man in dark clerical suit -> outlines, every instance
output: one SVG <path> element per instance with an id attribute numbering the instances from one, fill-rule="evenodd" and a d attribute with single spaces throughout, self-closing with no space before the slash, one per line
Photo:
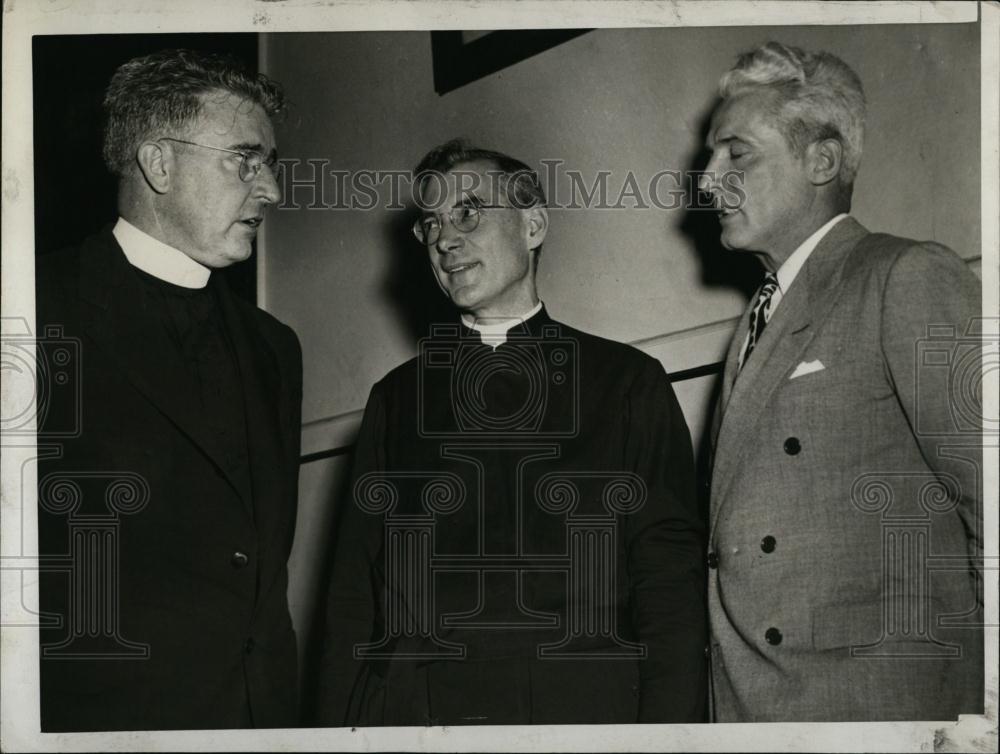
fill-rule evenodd
<path id="1" fill-rule="evenodd" d="M 682 722 L 703 720 L 706 698 L 703 532 L 696 507 L 691 444 L 685 421 L 661 364 L 636 349 L 578 331 L 552 319 L 536 295 L 535 269 L 548 226 L 545 198 L 536 175 L 522 161 L 451 141 L 428 154 L 416 170 L 423 212 L 414 227 L 441 288 L 461 313 L 461 319 L 434 327 L 415 358 L 389 373 L 371 391 L 355 453 L 353 493 L 338 518 L 319 700 L 320 720 L 327 725 L 417 725 Z"/>
<path id="2" fill-rule="evenodd" d="M 769 275 L 737 327 L 726 362 L 721 399 L 715 416 L 709 561 L 709 598 L 714 716 L 717 721 L 945 720 L 983 711 L 981 333 L 977 318 L 981 287 L 962 259 L 942 245 L 871 233 L 847 213 L 861 152 L 866 102 L 858 76 L 837 57 L 771 43 L 745 55 L 723 78 L 708 141 L 713 156 L 701 185 L 719 204 L 723 246 L 757 255 Z"/>
<path id="3" fill-rule="evenodd" d="M 297 644 L 287 604 L 287 567 L 296 513 L 301 397 L 301 353 L 295 333 L 269 315 L 235 297 L 214 271 L 247 258 L 265 209 L 279 200 L 272 116 L 284 107 L 280 86 L 264 77 L 247 74 L 226 59 L 174 50 L 132 60 L 118 69 L 106 94 L 105 160 L 119 178 L 119 221 L 75 248 L 41 258 L 37 272 L 38 327 L 53 364 L 67 363 L 58 353 L 70 354 L 70 385 L 42 385 L 39 430 L 39 524 L 41 563 L 41 719 L 43 731 L 224 728 L 297 724 Z"/>

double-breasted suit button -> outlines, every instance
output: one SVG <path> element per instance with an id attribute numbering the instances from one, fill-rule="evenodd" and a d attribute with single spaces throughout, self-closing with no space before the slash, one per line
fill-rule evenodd
<path id="1" fill-rule="evenodd" d="M 801 444 L 797 437 L 788 437 L 783 444 L 784 451 L 789 455 L 797 455 L 801 450 Z"/>
<path id="2" fill-rule="evenodd" d="M 769 554 L 775 551 L 776 545 L 776 540 L 772 535 L 767 535 L 762 538 L 760 545 L 762 552 Z"/>
<path id="3" fill-rule="evenodd" d="M 779 629 L 772 627 L 765 632 L 765 640 L 768 644 L 776 646 L 782 642 L 783 637 Z"/>
<path id="4" fill-rule="evenodd" d="M 711 646 L 707 643 L 704 648 L 704 657 L 708 660 L 711 656 Z"/>
<path id="5" fill-rule="evenodd" d="M 249 559 L 247 555 L 239 550 L 233 553 L 231 560 L 231 565 L 237 569 L 242 569 L 248 565 Z"/>
<path id="6" fill-rule="evenodd" d="M 718 556 L 716 552 L 710 552 L 707 557 L 707 564 L 710 569 L 716 569 L 719 564 L 719 560 Z"/>

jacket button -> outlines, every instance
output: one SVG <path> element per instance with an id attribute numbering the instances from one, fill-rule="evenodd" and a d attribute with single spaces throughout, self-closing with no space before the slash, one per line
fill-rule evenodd
<path id="1" fill-rule="evenodd" d="M 771 627 L 765 633 L 765 639 L 768 644 L 773 645 L 779 645 L 782 641 L 783 637 L 781 633 L 777 628 Z"/>
<path id="2" fill-rule="evenodd" d="M 785 440 L 783 447 L 786 453 L 793 456 L 798 454 L 801 450 L 801 444 L 797 437 L 790 437 Z"/>
<path id="3" fill-rule="evenodd" d="M 241 569 L 248 565 L 249 559 L 245 553 L 237 551 L 231 556 L 231 565 L 237 569 Z"/>
<path id="4" fill-rule="evenodd" d="M 716 552 L 710 552 L 707 557 L 707 564 L 709 568 L 714 569 L 718 568 L 719 560 L 718 556 Z"/>
<path id="5" fill-rule="evenodd" d="M 775 550 L 776 545 L 776 541 L 774 537 L 770 535 L 766 535 L 761 541 L 760 545 L 762 552 L 770 554 Z"/>
<path id="6" fill-rule="evenodd" d="M 704 656 L 707 660 L 711 658 L 711 648 L 710 644 L 706 644 L 704 648 Z"/>
<path id="7" fill-rule="evenodd" d="M 255 642 L 253 638 L 249 636 L 244 643 L 244 650 L 246 654 L 250 654 L 254 650 Z"/>

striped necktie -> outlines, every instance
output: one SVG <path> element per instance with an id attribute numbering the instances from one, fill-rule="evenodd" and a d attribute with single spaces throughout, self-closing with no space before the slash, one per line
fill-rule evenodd
<path id="1" fill-rule="evenodd" d="M 764 282 L 758 292 L 756 300 L 750 315 L 747 335 L 740 355 L 738 365 L 740 371 L 760 338 L 766 325 L 769 321 L 772 313 L 781 299 L 781 293 L 776 276 L 771 273 L 767 273 Z"/>

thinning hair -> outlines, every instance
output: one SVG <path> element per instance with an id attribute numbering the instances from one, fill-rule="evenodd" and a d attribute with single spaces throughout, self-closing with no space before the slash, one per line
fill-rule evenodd
<path id="1" fill-rule="evenodd" d="M 205 94 L 213 92 L 228 92 L 260 106 L 271 118 L 285 109 L 284 92 L 279 84 L 263 75 L 250 72 L 236 59 L 228 55 L 208 54 L 182 49 L 169 49 L 133 59 L 120 66 L 112 77 L 103 101 L 105 120 L 103 151 L 104 162 L 112 173 L 122 177 L 135 159 L 138 147 L 144 140 L 182 131 L 192 125 L 201 114 Z"/>
<path id="2" fill-rule="evenodd" d="M 474 146 L 463 139 L 457 138 L 448 141 L 434 148 L 424 156 L 414 170 L 414 179 L 418 187 L 422 187 L 431 174 L 443 174 L 451 171 L 458 165 L 471 162 L 488 162 L 494 166 L 500 177 L 504 179 L 507 198 L 514 206 L 520 209 L 546 205 L 546 197 L 536 172 L 522 161 L 500 152 Z"/>
<path id="3" fill-rule="evenodd" d="M 835 139 L 841 144 L 843 153 L 839 178 L 848 199 L 861 161 L 866 111 L 866 101 L 861 81 L 855 72 L 841 59 L 827 52 L 810 52 L 773 41 L 740 55 L 735 66 L 720 78 L 719 93 L 725 99 L 750 91 L 765 89 L 777 93 L 772 114 L 795 155 L 801 156 L 810 144 L 826 139 Z"/>

